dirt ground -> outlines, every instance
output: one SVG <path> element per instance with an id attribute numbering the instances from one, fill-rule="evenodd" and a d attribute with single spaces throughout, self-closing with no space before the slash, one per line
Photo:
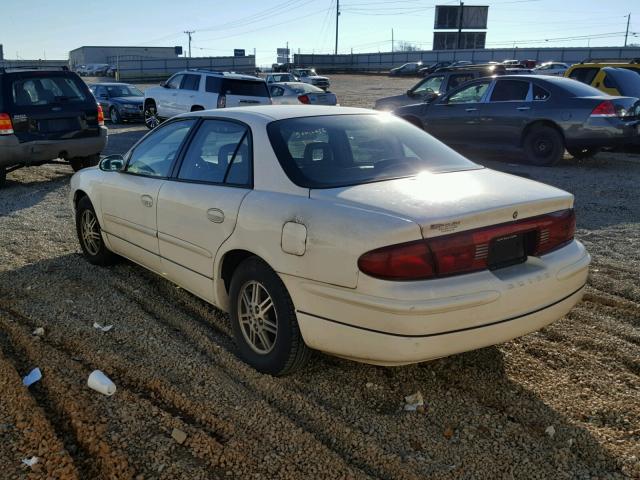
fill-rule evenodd
<path id="1" fill-rule="evenodd" d="M 468 156 L 487 166 L 559 186 L 575 194 L 579 236 L 594 258 L 585 298 L 569 315 L 541 331 L 501 345 L 417 365 L 393 368 L 369 366 L 318 354 L 306 370 L 278 380 L 255 372 L 237 358 L 227 316 L 177 287 L 126 260 L 109 269 L 92 266 L 82 259 L 68 202 L 70 167 L 59 165 L 19 170 L 10 174 L 7 187 L 0 191 L 0 477 L 4 479 L 41 478 L 88 479 L 244 479 L 379 478 L 383 479 L 532 478 L 547 479 L 640 478 L 640 200 L 640 155 L 601 153 L 591 160 L 578 162 L 567 156 L 559 166 L 547 169 L 524 166 L 495 154 L 481 157 L 473 153 Z M 407 89 L 416 79 L 333 75 L 333 88 L 343 105 L 371 106 L 375 98 Z M 141 125 L 112 128 L 107 153 L 123 152 L 147 130 Z M 117 385 L 116 394 L 108 398 L 86 387 L 87 376 L 95 369 L 103 370 Z M 424 412 L 403 412 L 403 397 L 421 391 L 427 404 Z M 20 379 L 37 366 L 43 378 L 27 389 Z M 174 428 L 187 434 L 183 444 L 171 437 Z M 94 329 L 93 322 L 114 327 L 108 333 Z M 40 461 L 30 468 L 21 460 L 37 456 Z M 42 337 L 31 333 L 38 327 L 45 328 Z"/>

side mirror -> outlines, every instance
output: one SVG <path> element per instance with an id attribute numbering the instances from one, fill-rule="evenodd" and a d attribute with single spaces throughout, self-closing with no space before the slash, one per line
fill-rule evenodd
<path id="1" fill-rule="evenodd" d="M 108 171 L 112 172 L 114 171 L 118 172 L 124 170 L 125 161 L 122 155 L 115 154 L 117 155 L 110 155 L 102 159 L 99 163 L 99 169 L 103 171 Z"/>
<path id="2" fill-rule="evenodd" d="M 415 95 L 411 89 L 409 89 L 406 91 L 406 95 L 410 97 L 416 96 Z"/>
<path id="3" fill-rule="evenodd" d="M 165 81 L 161 81 L 163 82 L 159 82 L 161 83 L 159 84 L 161 87 L 168 88 L 166 83 Z"/>
<path id="4" fill-rule="evenodd" d="M 439 99 L 439 94 L 433 91 L 429 91 L 424 97 L 424 103 L 431 103 L 437 99 L 438 97 Z"/>

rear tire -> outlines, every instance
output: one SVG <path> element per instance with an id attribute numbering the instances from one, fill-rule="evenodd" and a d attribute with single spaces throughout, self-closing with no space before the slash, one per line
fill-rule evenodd
<path id="1" fill-rule="evenodd" d="M 600 151 L 600 148 L 568 148 L 567 150 L 571 156 L 577 159 L 583 159 L 590 158 Z"/>
<path id="2" fill-rule="evenodd" d="M 4 166 L 0 166 L 0 188 L 1 188 L 6 184 L 6 180 L 7 172 L 5 167 Z"/>
<path id="3" fill-rule="evenodd" d="M 240 264 L 232 277 L 230 289 L 231 314 L 234 337 L 242 359 L 258 371 L 276 376 L 287 375 L 303 367 L 308 361 L 313 351 L 306 346 L 301 336 L 293 303 L 281 279 L 265 262 L 256 257 L 250 257 Z"/>
<path id="4" fill-rule="evenodd" d="M 91 155 L 86 157 L 79 157 L 70 159 L 69 162 L 73 170 L 76 172 L 82 169 L 92 167 L 98 165 L 100 158 L 100 154 Z"/>
<path id="5" fill-rule="evenodd" d="M 151 130 L 157 127 L 160 123 L 160 121 L 157 112 L 157 108 L 155 102 L 152 100 L 146 102 L 144 106 L 144 121 L 147 128 Z"/>
<path id="6" fill-rule="evenodd" d="M 552 166 L 559 162 L 562 158 L 565 150 L 563 137 L 557 130 L 548 126 L 540 125 L 532 127 L 525 137 L 524 142 L 524 149 L 528 163 L 537 166 Z"/>
<path id="7" fill-rule="evenodd" d="M 98 221 L 97 216 L 91 202 L 87 196 L 83 196 L 77 204 L 76 213 L 76 228 L 79 241 L 81 248 L 86 259 L 91 263 L 95 265 L 106 266 L 111 265 L 116 262 L 118 257 L 106 247 L 102 238 L 100 225 Z"/>

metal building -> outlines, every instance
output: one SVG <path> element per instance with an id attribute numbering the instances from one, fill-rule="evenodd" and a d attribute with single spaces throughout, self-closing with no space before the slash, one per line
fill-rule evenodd
<path id="1" fill-rule="evenodd" d="M 181 48 L 169 47 L 103 46 L 82 46 L 69 52 L 69 64 L 73 68 L 79 65 L 100 64 L 108 64 L 115 63 L 116 57 L 123 57 L 127 59 L 177 58 Z"/>

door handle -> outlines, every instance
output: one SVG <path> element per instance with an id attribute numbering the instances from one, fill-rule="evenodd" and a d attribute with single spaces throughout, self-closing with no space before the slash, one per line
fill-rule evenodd
<path id="1" fill-rule="evenodd" d="M 209 220 L 214 223 L 222 223 L 224 220 L 225 216 L 223 211 L 219 209 L 215 208 L 212 208 L 208 209 L 206 214 L 208 219 Z"/>
<path id="2" fill-rule="evenodd" d="M 142 204 L 146 207 L 150 207 L 149 208 L 153 206 L 153 199 L 150 195 L 144 194 L 140 196 Z"/>
<path id="3" fill-rule="evenodd" d="M 530 107 L 526 106 L 520 106 L 522 107 L 517 107 L 517 110 L 520 111 L 526 111 L 530 110 Z"/>
<path id="4" fill-rule="evenodd" d="M 475 112 L 479 110 L 476 108 L 466 108 L 465 111 L 468 112 Z"/>

